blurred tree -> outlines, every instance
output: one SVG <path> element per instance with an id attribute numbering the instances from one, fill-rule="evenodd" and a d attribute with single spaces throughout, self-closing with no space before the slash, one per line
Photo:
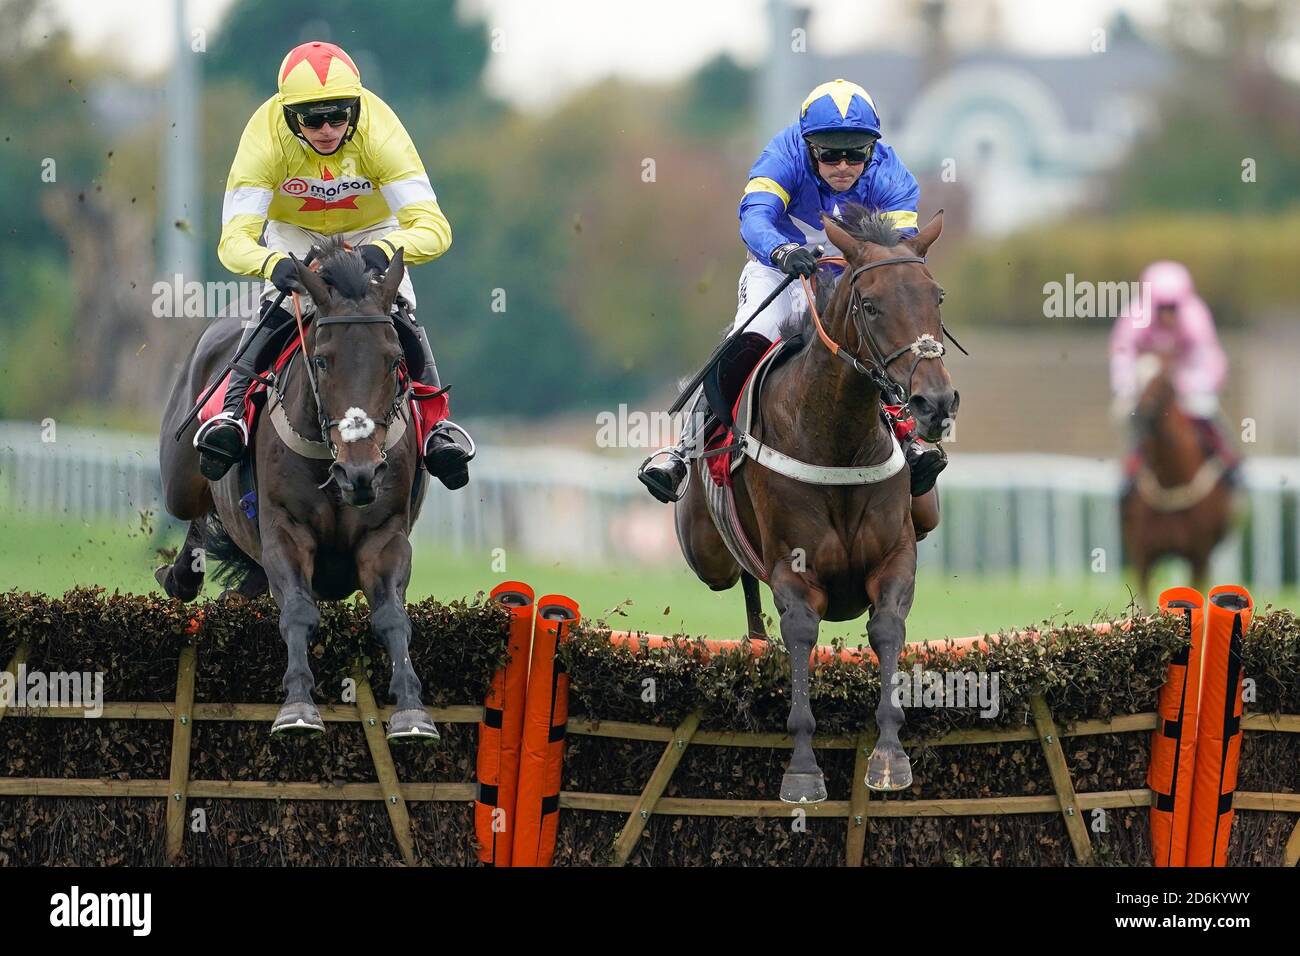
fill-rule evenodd
<path id="1" fill-rule="evenodd" d="M 740 128 L 748 129 L 753 120 L 752 114 L 754 81 L 753 71 L 742 68 L 725 52 L 707 62 L 691 75 L 685 85 L 681 123 L 688 131 L 713 136 Z"/>
<path id="2" fill-rule="evenodd" d="M 87 100 L 95 65 L 74 54 L 67 31 L 57 26 L 48 4 L 40 0 L 3 0 L 0 4 L 0 140 L 0 199 L 4 212 L 0 243 L 0 354 L 5 354 L 7 374 L 0 376 L 0 417 L 49 413 L 67 408 L 62 400 L 52 402 L 51 395 L 66 398 L 75 378 L 65 356 L 75 319 L 69 287 L 67 247 L 62 237 L 48 226 L 42 204 L 56 193 L 83 198 L 106 161 L 108 150 L 103 132 L 95 126 Z"/>
<path id="3" fill-rule="evenodd" d="M 455 0 L 389 0 L 380 6 L 355 0 L 280 0 L 274 4 L 258 0 L 237 0 L 226 16 L 205 62 L 205 79 L 238 79 L 269 96 L 274 90 L 275 72 L 286 52 L 296 44 L 316 39 L 334 42 L 345 48 L 357 63 L 366 86 L 395 106 L 464 94 L 477 94 L 489 52 L 487 26 L 480 21 L 465 21 L 457 14 Z"/>
<path id="4" fill-rule="evenodd" d="M 1159 102 L 1158 121 L 1151 134 L 1141 141 L 1113 176 L 1107 207 L 1116 212 L 1158 209 L 1239 212 L 1278 212 L 1300 198 L 1300 89 L 1276 72 L 1270 52 L 1286 44 L 1290 3 L 1266 0 L 1245 4 L 1224 0 L 1173 0 L 1168 40 L 1180 57 L 1178 80 Z"/>

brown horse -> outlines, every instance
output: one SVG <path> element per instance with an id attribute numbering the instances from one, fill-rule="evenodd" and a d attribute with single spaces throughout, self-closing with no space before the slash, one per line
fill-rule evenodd
<path id="1" fill-rule="evenodd" d="M 308 655 L 320 621 L 316 600 L 340 600 L 361 589 L 370 605 L 372 626 L 387 647 L 392 667 L 390 690 L 398 706 L 389 723 L 388 737 L 397 740 L 437 740 L 438 732 L 421 701 L 421 685 L 408 655 L 411 626 L 404 602 L 411 569 L 410 535 L 423 495 L 414 492 L 420 457 L 399 373 L 403 351 L 390 314 L 405 267 L 399 249 L 381 282 L 373 282 L 359 254 L 332 243 L 319 258 L 319 274 L 298 264 L 297 280 L 316 305 L 316 317 L 306 329 L 305 346 L 278 381 L 289 431 L 282 438 L 267 409 L 253 442 L 256 482 L 255 520 L 241 506 L 240 468 L 211 483 L 200 475 L 192 423 L 177 441 L 172 436 L 212 377 L 221 373 L 241 334 L 238 319 L 221 319 L 207 327 L 177 379 L 163 417 L 160 450 L 165 506 L 174 517 L 191 521 L 185 544 L 172 565 L 160 567 L 157 578 L 169 595 L 191 601 L 203 586 L 205 550 L 215 544 L 245 570 L 238 593 L 251 597 L 270 589 L 280 609 L 279 629 L 288 651 L 284 704 L 272 726 L 272 733 L 316 734 L 326 729 L 312 698 L 314 683 Z"/>
<path id="2" fill-rule="evenodd" d="M 1199 428 L 1180 407 L 1167 359 L 1148 358 L 1149 377 L 1133 414 L 1141 463 L 1134 485 L 1121 503 L 1122 531 L 1127 560 L 1137 573 L 1141 601 L 1150 607 L 1150 579 L 1153 566 L 1162 557 L 1180 557 L 1190 562 L 1193 588 L 1204 590 L 1211 551 L 1227 534 L 1231 523 L 1232 493 L 1221 457 L 1205 449 Z"/>
<path id="3" fill-rule="evenodd" d="M 811 745 L 816 724 L 809 702 L 810 656 L 818 640 L 819 621 L 853 620 L 869 610 L 868 638 L 879 659 L 882 694 L 876 714 L 880 737 L 869 759 L 866 782 L 873 790 L 899 790 L 911 786 L 911 764 L 898 739 L 904 716 L 891 691 L 914 593 L 917 548 L 908 473 L 891 430 L 881 418 L 882 389 L 905 396 L 923 438 L 942 440 L 956 415 L 959 399 L 942 361 L 941 289 L 924 263 L 924 255 L 943 229 L 941 211 L 914 238 L 904 238 L 884 220 L 854 208 L 855 224 L 822 216 L 828 236 L 848 260 L 843 277 L 831 288 L 821 287 L 803 326 L 801 351 L 771 371 L 758 401 L 764 438 L 782 455 L 847 475 L 895 461 L 891 476 L 869 483 L 821 484 L 790 477 L 751 460 L 733 476 L 736 510 L 745 535 L 752 544 L 779 613 L 781 634 L 791 656 L 792 698 L 787 725 L 795 746 L 781 785 L 781 800 L 796 803 L 826 800 L 825 782 Z M 715 591 L 731 588 L 743 572 L 714 524 L 706 502 L 708 471 L 697 458 L 688 491 L 676 508 L 677 535 L 687 561 L 700 579 Z M 751 633 L 763 629 L 756 575 L 742 574 Z"/>

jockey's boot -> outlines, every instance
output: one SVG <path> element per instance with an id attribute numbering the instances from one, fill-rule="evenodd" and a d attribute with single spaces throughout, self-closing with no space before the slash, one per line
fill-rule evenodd
<path id="1" fill-rule="evenodd" d="M 269 359 L 270 347 L 286 324 L 295 321 L 287 311 L 268 300 L 262 303 L 260 323 L 244 327 L 236 354 L 243 348 L 243 354 L 231 370 L 225 393 L 222 411 L 201 425 L 195 435 L 193 443 L 200 453 L 199 468 L 204 477 L 211 481 L 218 481 L 244 456 L 249 438 L 244 418 L 245 398 L 253 376 L 261 373 Z"/>
<path id="2" fill-rule="evenodd" d="M 702 443 L 718 420 L 711 413 L 707 399 L 700 390 L 689 414 L 678 443 L 655 452 L 643 462 L 637 476 L 655 499 L 663 503 L 672 503 L 680 500 L 685 491 L 684 483 L 688 477 L 689 468 L 686 456 L 689 449 L 698 441 Z M 650 461 L 662 455 L 667 458 L 662 464 L 650 465 Z"/>
<path id="3" fill-rule="evenodd" d="M 426 437 L 422 457 L 424 465 L 429 474 L 438 479 L 450 490 L 458 489 L 469 483 L 468 464 L 475 456 L 476 448 L 472 438 L 464 428 L 448 419 L 444 419 L 432 428 Z M 420 372 L 416 380 L 423 384 L 437 388 L 441 387 L 432 351 L 424 330 L 415 321 L 413 316 L 409 312 L 399 316 L 399 320 L 405 319 L 418 340 L 421 353 Z M 455 439 L 458 433 L 464 442 Z"/>
<path id="4" fill-rule="evenodd" d="M 938 476 L 948 463 L 946 454 L 940 445 L 925 442 L 917 436 L 915 423 L 902 405 L 884 405 L 882 413 L 888 427 L 891 427 L 902 449 L 910 471 L 910 490 L 913 497 L 925 494 L 933 488 Z"/>
<path id="5" fill-rule="evenodd" d="M 939 475 L 948 464 L 948 457 L 940 445 L 927 443 L 917 437 L 913 431 L 903 440 L 904 454 L 909 466 L 910 474 L 910 490 L 913 497 L 925 494 L 933 488 Z"/>

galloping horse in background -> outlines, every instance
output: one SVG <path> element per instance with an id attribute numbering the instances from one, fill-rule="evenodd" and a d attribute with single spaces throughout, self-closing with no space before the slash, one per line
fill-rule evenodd
<path id="1" fill-rule="evenodd" d="M 1211 552 L 1229 531 L 1232 511 L 1232 492 L 1221 456 L 1206 450 L 1199 430 L 1179 406 L 1168 360 L 1153 354 L 1140 359 L 1139 377 L 1146 382 L 1133 414 L 1141 461 L 1135 483 L 1121 503 L 1122 532 L 1126 554 L 1137 575 L 1142 603 L 1150 607 L 1150 577 L 1153 566 L 1162 556 L 1184 557 L 1191 564 L 1193 588 L 1204 591 Z"/>
<path id="2" fill-rule="evenodd" d="M 694 475 L 676 509 L 677 534 L 685 557 L 697 576 L 713 590 L 729 589 L 742 577 L 751 633 L 762 628 L 757 579 L 768 582 L 780 615 L 780 632 L 791 656 L 792 698 L 787 727 L 794 739 L 793 753 L 782 782 L 780 799 L 794 803 L 826 800 L 825 783 L 811 744 L 816 724 L 809 698 L 810 659 L 822 620 L 853 620 L 869 609 L 868 638 L 880 661 L 881 697 L 876 713 L 880 736 L 868 762 L 866 784 L 874 790 L 900 790 L 911 786 L 911 765 L 898 737 L 905 716 L 890 692 L 905 639 L 905 619 L 913 602 L 917 553 L 908 470 L 892 430 L 882 418 L 882 391 L 907 401 L 923 438 L 942 440 L 956 415 L 959 399 L 942 361 L 941 289 L 925 265 L 924 255 L 942 230 L 942 211 L 912 238 L 906 240 L 884 220 L 853 207 L 854 223 L 822 216 L 828 238 L 845 254 L 845 272 L 831 288 L 823 282 L 808 310 L 791 358 L 772 368 L 755 402 L 762 433 L 752 460 L 733 473 L 734 516 L 749 545 L 733 553 L 713 519 L 709 468 L 697 457 L 690 462 Z"/>
<path id="3" fill-rule="evenodd" d="M 163 417 L 160 450 L 165 505 L 172 516 L 191 521 L 184 545 L 173 564 L 158 569 L 158 580 L 170 596 L 192 601 L 203 585 L 203 564 L 193 560 L 196 548 L 223 548 L 244 571 L 238 593 L 250 598 L 270 590 L 280 609 L 279 629 L 288 650 L 284 704 L 272 725 L 272 733 L 317 734 L 326 729 L 311 695 L 314 685 L 307 652 L 320 624 L 316 600 L 340 600 L 362 589 L 370 606 L 373 629 L 386 645 L 392 665 L 390 692 L 398 704 L 388 726 L 390 740 L 438 740 L 438 731 L 421 701 L 422 688 L 408 655 L 411 626 L 404 602 L 411 569 L 410 530 L 419 513 L 424 485 L 416 485 L 420 459 L 416 429 L 412 426 L 402 365 L 404 353 L 390 315 L 405 268 L 399 248 L 380 283 L 373 283 L 360 255 L 332 242 L 321 251 L 318 274 L 297 262 L 297 280 L 317 306 L 301 348 L 279 377 L 264 419 L 274 419 L 270 407 L 280 404 L 289 432 L 264 421 L 253 438 L 256 521 L 242 509 L 239 467 L 214 484 L 201 477 L 192 437 L 197 424 L 190 425 L 177 441 L 172 437 L 210 380 L 221 374 L 240 337 L 240 320 L 231 317 L 212 323 L 201 336 L 175 384 Z"/>

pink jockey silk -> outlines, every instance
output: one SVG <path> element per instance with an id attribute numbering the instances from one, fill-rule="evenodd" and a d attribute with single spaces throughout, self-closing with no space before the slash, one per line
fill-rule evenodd
<path id="1" fill-rule="evenodd" d="M 1112 331 L 1109 348 L 1112 391 L 1119 396 L 1135 398 L 1138 387 L 1136 369 L 1138 357 L 1147 353 L 1174 355 L 1174 383 L 1179 396 L 1217 394 L 1223 383 L 1227 368 L 1227 360 L 1217 336 L 1212 316 L 1205 303 L 1196 293 L 1191 275 L 1184 265 L 1172 261 L 1159 261 L 1148 266 L 1141 275 L 1144 294 L 1121 315 Z M 1155 314 L 1160 305 L 1173 305 L 1177 311 L 1177 324 L 1171 329 L 1160 327 Z M 1148 305 L 1151 314 L 1147 315 L 1143 308 Z"/>

